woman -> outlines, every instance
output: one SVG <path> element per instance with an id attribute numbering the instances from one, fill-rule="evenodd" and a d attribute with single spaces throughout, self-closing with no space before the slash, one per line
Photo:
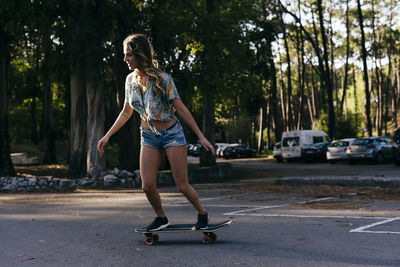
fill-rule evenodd
<path id="1" fill-rule="evenodd" d="M 163 229 L 169 225 L 168 220 L 164 212 L 156 185 L 156 178 L 161 159 L 161 150 L 165 149 L 176 185 L 179 190 L 193 205 L 199 214 L 195 228 L 200 229 L 208 229 L 208 217 L 207 212 L 200 203 L 198 195 L 192 186 L 188 183 L 186 142 L 182 126 L 175 116 L 174 111 L 185 121 L 198 137 L 203 148 L 215 154 L 214 148 L 201 132 L 190 112 L 181 100 L 171 77 L 159 69 L 151 45 L 146 37 L 140 34 L 131 34 L 123 41 L 124 60 L 132 72 L 127 76 L 125 86 L 125 101 L 123 109 L 112 126 L 107 133 L 98 143 L 98 150 L 102 153 L 111 136 L 117 132 L 127 121 L 131 116 L 134 109 L 141 115 L 141 140 L 140 163 L 140 173 L 142 181 L 142 187 L 157 216 L 155 220 L 147 228 L 148 232 Z"/>

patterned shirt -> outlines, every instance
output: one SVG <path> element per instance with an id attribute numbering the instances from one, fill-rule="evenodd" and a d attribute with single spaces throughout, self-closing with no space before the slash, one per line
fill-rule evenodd
<path id="1" fill-rule="evenodd" d="M 158 95 L 153 89 L 153 86 L 155 82 L 154 78 L 149 76 L 148 88 L 144 91 L 143 96 L 138 82 L 136 78 L 136 73 L 132 72 L 127 76 L 125 86 L 125 99 L 124 104 L 128 104 L 139 113 L 142 119 L 147 121 L 153 132 L 157 133 L 150 121 L 152 120 L 165 121 L 170 121 L 176 118 L 174 112 L 175 110 L 170 100 L 180 97 L 173 80 L 171 76 L 167 74 L 163 74 L 164 79 L 160 81 L 161 87 L 165 90 L 165 94 Z"/>

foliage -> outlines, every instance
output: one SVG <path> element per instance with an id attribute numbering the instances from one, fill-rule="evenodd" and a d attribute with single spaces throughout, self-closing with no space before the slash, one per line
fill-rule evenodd
<path id="1" fill-rule="evenodd" d="M 338 116 L 337 125 L 337 139 L 346 138 L 358 137 L 362 136 L 362 132 L 356 127 L 355 128 L 357 118 L 355 114 L 350 112 L 343 116 Z"/>
<path id="2" fill-rule="evenodd" d="M 10 42 L 8 80 L 10 122 L 9 129 L 12 145 L 29 142 L 42 144 L 43 140 L 46 89 L 52 88 L 53 125 L 57 140 L 69 140 L 71 105 L 71 68 L 79 59 L 95 68 L 86 68 L 84 75 L 94 75 L 104 89 L 105 128 L 111 126 L 119 111 L 117 87 L 119 77 L 129 71 L 120 69 L 122 58 L 120 52 L 122 39 L 131 32 L 143 33 L 149 36 L 154 46 L 160 66 L 174 78 L 183 102 L 189 107 L 201 128 L 211 120 L 215 120 L 215 136 L 219 141 L 240 142 L 253 145 L 260 127 L 264 127 L 264 143 L 274 142 L 280 131 L 301 128 L 312 128 L 336 133 L 335 138 L 357 136 L 366 125 L 366 96 L 361 68 L 360 28 L 356 6 L 352 1 L 320 1 L 323 18 L 318 16 L 318 1 L 299 1 L 289 6 L 288 1 L 267 0 L 187 1 L 183 0 L 171 1 L 158 0 L 150 1 L 129 0 L 115 1 L 102 0 L 68 1 L 53 0 L 45 1 L 2 1 L 0 8 L 1 30 L 7 33 Z M 374 133 L 391 131 L 391 127 L 399 127 L 399 75 L 400 50 L 397 41 L 400 35 L 399 20 L 400 12 L 394 0 L 370 1 L 362 7 L 366 32 L 366 46 L 368 50 L 368 74 L 370 78 L 371 110 Z M 271 140 L 267 140 L 266 127 L 259 124 L 260 108 L 267 110 Z M 329 122 L 329 113 L 333 105 L 336 123 L 333 127 Z M 332 100 L 327 89 L 327 78 L 332 82 Z M 107 159 L 109 165 L 118 164 L 113 157 Z M 322 62 L 323 51 L 327 53 L 328 62 Z M 327 38 L 327 50 L 323 49 L 323 37 Z M 349 19 L 349 37 L 346 31 L 346 18 Z M 321 26 L 325 27 L 326 36 L 322 36 Z M 323 76 L 329 67 L 330 78 Z M 188 135 L 188 141 L 194 142 L 195 137 Z M 110 155 L 119 148 L 112 146 Z M 347 72 L 344 66 L 348 59 Z"/>

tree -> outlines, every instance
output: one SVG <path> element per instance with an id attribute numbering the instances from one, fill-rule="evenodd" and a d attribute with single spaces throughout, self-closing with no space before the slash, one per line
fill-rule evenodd
<path id="1" fill-rule="evenodd" d="M 112 21 L 107 17 L 109 13 L 105 12 L 108 7 L 105 2 L 101 1 L 95 3 L 91 1 L 85 1 L 81 3 L 77 3 L 73 1 L 65 2 L 65 21 L 67 28 L 67 33 L 64 37 L 71 60 L 71 74 L 70 78 L 71 86 L 71 111 L 70 156 L 69 177 L 73 179 L 80 178 L 87 174 L 90 176 L 95 176 L 101 173 L 106 168 L 104 155 L 98 152 L 96 148 L 98 141 L 104 133 L 104 109 L 102 79 L 102 70 L 101 66 L 103 63 L 105 42 L 109 29 L 109 25 L 104 25 L 104 21 Z"/>
<path id="2" fill-rule="evenodd" d="M 113 48 L 114 58 L 110 55 L 113 68 L 112 74 L 114 78 L 116 91 L 117 105 L 118 111 L 122 110 L 124 104 L 125 90 L 125 79 L 129 72 L 125 62 L 122 60 L 124 56 L 123 53 L 122 43 L 124 39 L 130 32 L 132 28 L 141 29 L 140 24 L 143 20 L 140 16 L 144 11 L 137 8 L 136 3 L 132 3 L 132 1 L 119 1 L 118 4 L 113 5 L 112 10 L 114 11 L 114 15 L 116 28 L 113 35 Z M 139 169 L 140 143 L 140 133 L 139 129 L 140 125 L 140 118 L 137 112 L 134 112 L 130 119 L 127 122 L 119 131 L 117 135 L 117 141 L 119 149 L 119 167 L 122 169 L 132 171 Z"/>
<path id="3" fill-rule="evenodd" d="M 54 58 L 51 36 L 54 32 L 51 26 L 55 23 L 56 5 L 55 1 L 45 1 L 47 2 L 34 1 L 32 4 L 35 15 L 32 19 L 31 23 L 32 23 L 31 27 L 38 30 L 39 38 L 40 38 L 39 49 L 35 53 L 39 55 L 43 54 L 43 60 L 41 66 L 40 77 L 42 81 L 44 93 L 43 94 L 43 108 L 42 127 L 41 132 L 43 133 L 44 143 L 44 154 L 43 163 L 51 164 L 52 163 L 57 163 L 57 159 L 55 141 L 55 133 L 53 119 L 53 98 L 52 81 L 55 77 L 53 70 L 55 65 L 53 60 Z"/>
<path id="4" fill-rule="evenodd" d="M 11 159 L 10 154 L 9 123 L 9 112 L 8 108 L 9 94 L 9 88 L 8 79 L 10 59 L 10 42 L 22 36 L 21 25 L 26 24 L 24 13 L 29 10 L 29 1 L 1 1 L 0 4 L 0 176 L 15 176 L 15 171 Z"/>
<path id="5" fill-rule="evenodd" d="M 367 128 L 369 136 L 372 136 L 372 127 L 370 111 L 370 100 L 369 83 L 367 61 L 367 56 L 368 56 L 365 43 L 366 43 L 365 38 L 364 28 L 363 17 L 360 0 L 357 0 L 357 5 L 358 19 L 361 32 L 361 43 L 360 43 L 362 55 L 363 68 L 363 72 L 365 95 L 366 99 L 365 109 L 367 124 Z"/>
<path id="6" fill-rule="evenodd" d="M 9 39 L 6 32 L 4 31 L 4 27 L 3 20 L 1 20 L 2 24 L 0 30 L 0 84 L 0 176 L 15 176 L 15 171 L 11 160 L 10 153 L 10 143 L 8 129 L 8 85 L 7 80 L 8 82 L 9 54 Z"/>

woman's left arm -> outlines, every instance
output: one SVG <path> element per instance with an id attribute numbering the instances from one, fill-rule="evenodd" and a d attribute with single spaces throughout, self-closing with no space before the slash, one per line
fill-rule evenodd
<path id="1" fill-rule="evenodd" d="M 184 104 L 180 98 L 175 98 L 170 101 L 171 102 L 175 109 L 179 117 L 183 119 L 188 126 L 189 124 L 189 126 L 197 136 L 198 137 L 201 144 L 206 150 L 207 151 L 211 151 L 214 156 L 215 152 L 214 147 L 205 137 L 199 128 L 191 113 L 188 109 Z"/>

